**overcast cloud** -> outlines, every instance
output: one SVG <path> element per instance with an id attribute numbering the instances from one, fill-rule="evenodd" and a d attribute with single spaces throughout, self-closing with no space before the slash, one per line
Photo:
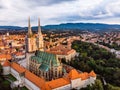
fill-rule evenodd
<path id="1" fill-rule="evenodd" d="M 0 25 L 10 25 L 23 26 L 27 26 L 27 20 L 29 15 L 31 18 L 31 24 L 33 25 L 37 25 L 37 18 L 40 17 L 41 21 L 41 25 L 54 24 L 64 23 L 71 22 L 83 22 L 100 23 L 119 24 L 120 24 L 120 0 L 0 0 Z"/>

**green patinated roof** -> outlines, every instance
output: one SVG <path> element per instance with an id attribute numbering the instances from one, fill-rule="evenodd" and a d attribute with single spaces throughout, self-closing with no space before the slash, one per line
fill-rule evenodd
<path id="1" fill-rule="evenodd" d="M 49 66 L 45 64 L 43 64 L 38 68 L 43 71 L 48 71 L 49 70 Z"/>
<path id="2" fill-rule="evenodd" d="M 42 58 L 40 58 L 36 56 L 32 56 L 31 58 L 32 60 L 36 60 L 40 63 L 42 63 Z"/>
<path id="3" fill-rule="evenodd" d="M 48 71 L 50 67 L 51 66 L 55 67 L 60 65 L 60 63 L 56 56 L 56 55 L 45 52 L 41 51 L 36 51 L 35 56 L 32 56 L 31 59 L 36 60 L 41 64 L 39 68 L 39 69 L 44 71 Z"/>

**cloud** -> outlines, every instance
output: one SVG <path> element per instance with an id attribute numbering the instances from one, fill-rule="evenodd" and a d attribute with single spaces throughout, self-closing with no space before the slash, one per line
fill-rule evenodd
<path id="1" fill-rule="evenodd" d="M 40 6 L 47 6 L 45 5 L 49 6 L 55 4 L 59 4 L 63 2 L 67 2 L 76 1 L 74 0 L 27 0 L 27 2 L 30 2 L 32 7 L 33 5 L 37 6 L 35 5 Z"/>
<path id="2" fill-rule="evenodd" d="M 30 16 L 32 25 L 37 25 L 37 18 L 40 17 L 41 19 L 41 23 L 42 25 L 51 24 L 56 24 L 70 22 L 89 22 L 114 23 L 120 24 L 120 4 L 120 0 L 82 0 L 0 0 L 0 13 L 1 11 L 0 18 L 0 25 L 14 25 L 23 26 L 27 26 L 27 22 L 28 16 Z"/>

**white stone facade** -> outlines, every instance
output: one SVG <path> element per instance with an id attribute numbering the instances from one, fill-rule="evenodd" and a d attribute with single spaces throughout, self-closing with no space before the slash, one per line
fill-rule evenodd
<path id="1" fill-rule="evenodd" d="M 60 54 L 56 55 L 59 57 L 57 58 L 63 59 L 64 57 L 66 61 L 69 61 L 77 55 L 76 51 L 73 52 L 67 55 L 58 55 Z"/>
<path id="2" fill-rule="evenodd" d="M 26 78 L 25 77 L 25 82 L 24 83 L 26 87 L 30 90 L 40 90 L 40 88 L 30 81 Z"/>
<path id="3" fill-rule="evenodd" d="M 63 86 L 57 87 L 53 89 L 49 89 L 52 90 L 69 90 L 74 88 L 77 89 L 83 88 L 87 86 L 87 85 L 91 85 L 94 84 L 94 83 L 96 79 L 96 77 L 89 76 L 91 77 L 87 78 L 89 79 L 81 80 L 81 78 L 79 78 L 71 80 L 69 84 Z M 19 73 L 11 67 L 7 66 L 8 67 L 3 67 L 4 75 L 7 75 L 11 73 L 17 80 L 20 85 L 22 82 L 23 86 L 25 86 L 30 90 L 41 90 L 41 88 L 32 82 L 35 82 L 33 81 L 28 80 L 26 77 L 23 77 L 21 78 Z"/>
<path id="4" fill-rule="evenodd" d="M 10 66 L 7 66 L 3 67 L 3 75 L 7 75 L 10 74 Z"/>
<path id="5" fill-rule="evenodd" d="M 63 86 L 53 89 L 54 90 L 70 90 L 71 88 L 70 84 Z"/>

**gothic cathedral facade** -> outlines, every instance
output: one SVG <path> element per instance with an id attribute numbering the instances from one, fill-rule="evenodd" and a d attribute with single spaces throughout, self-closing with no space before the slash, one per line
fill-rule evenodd
<path id="1" fill-rule="evenodd" d="M 44 51 L 44 43 L 42 34 L 40 24 L 40 19 L 38 19 L 38 32 L 36 37 L 32 32 L 30 21 L 30 19 L 29 17 L 28 24 L 28 32 L 26 38 L 26 52 L 29 53 L 35 52 L 37 50 Z"/>

